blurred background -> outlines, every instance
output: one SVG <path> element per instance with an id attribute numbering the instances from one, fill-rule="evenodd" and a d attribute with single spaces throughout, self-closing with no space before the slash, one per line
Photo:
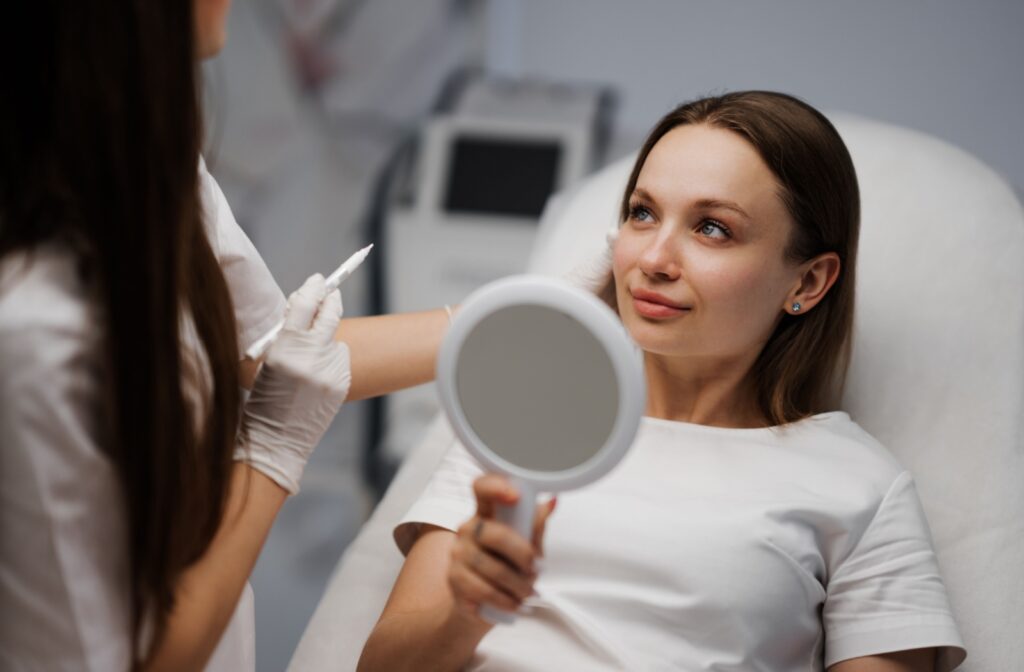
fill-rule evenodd
<path id="1" fill-rule="evenodd" d="M 1020 193 L 1024 193 L 1024 39 L 1024 3 L 1014 0 L 825 3 L 809 0 L 694 2 L 683 0 L 236 0 L 230 14 L 228 47 L 204 66 L 207 124 L 207 160 L 237 216 L 287 295 L 313 271 L 328 272 L 362 244 L 376 243 L 371 261 L 342 287 L 346 316 L 428 308 L 458 301 L 479 284 L 523 268 L 545 199 L 588 173 L 636 149 L 649 127 L 675 104 L 701 95 L 753 88 L 791 92 L 827 112 L 856 114 L 924 131 L 965 149 L 995 169 Z M 260 671 L 284 670 L 333 569 L 436 405 L 428 386 L 389 398 L 346 405 L 314 456 L 299 495 L 287 502 L 255 571 L 257 666 Z"/>

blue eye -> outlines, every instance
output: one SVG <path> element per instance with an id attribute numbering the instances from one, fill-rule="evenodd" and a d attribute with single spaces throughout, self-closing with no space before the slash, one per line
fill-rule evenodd
<path id="1" fill-rule="evenodd" d="M 727 227 L 718 221 L 710 219 L 702 220 L 699 229 L 700 233 L 710 238 L 722 240 L 731 238 L 731 233 Z"/>
<path id="2" fill-rule="evenodd" d="M 647 207 L 640 205 L 630 205 L 629 218 L 639 222 L 648 222 L 652 220 L 653 216 L 651 212 Z"/>

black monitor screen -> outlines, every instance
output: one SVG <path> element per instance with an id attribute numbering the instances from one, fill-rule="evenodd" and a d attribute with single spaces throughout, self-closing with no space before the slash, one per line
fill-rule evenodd
<path id="1" fill-rule="evenodd" d="M 548 198 L 555 189 L 562 148 L 557 141 L 544 141 L 496 140 L 492 138 L 462 137 L 454 141 L 443 208 L 450 213 L 470 213 L 530 217 L 539 217 Z"/>

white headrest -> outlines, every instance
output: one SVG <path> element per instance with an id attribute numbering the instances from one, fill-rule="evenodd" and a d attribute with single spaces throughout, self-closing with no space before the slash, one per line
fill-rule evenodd
<path id="1" fill-rule="evenodd" d="M 1008 670 L 1024 661 L 1024 641 L 1019 629 L 1024 613 L 1024 212 L 1010 188 L 990 169 L 966 153 L 932 137 L 914 131 L 852 117 L 832 117 L 853 156 L 861 188 L 862 210 L 854 352 L 843 405 L 857 422 L 891 448 L 914 475 L 931 525 L 947 587 L 970 654 L 964 670 Z M 611 165 L 548 206 L 530 270 L 560 276 L 603 251 L 605 230 L 615 222 L 633 156 Z"/>

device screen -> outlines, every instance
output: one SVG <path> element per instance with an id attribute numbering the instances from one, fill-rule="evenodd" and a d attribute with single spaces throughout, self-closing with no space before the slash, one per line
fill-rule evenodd
<path id="1" fill-rule="evenodd" d="M 559 143 L 552 141 L 513 141 L 482 137 L 465 136 L 456 139 L 453 145 L 443 209 L 452 213 L 473 213 L 538 218 L 548 198 L 555 189 L 562 149 Z"/>

